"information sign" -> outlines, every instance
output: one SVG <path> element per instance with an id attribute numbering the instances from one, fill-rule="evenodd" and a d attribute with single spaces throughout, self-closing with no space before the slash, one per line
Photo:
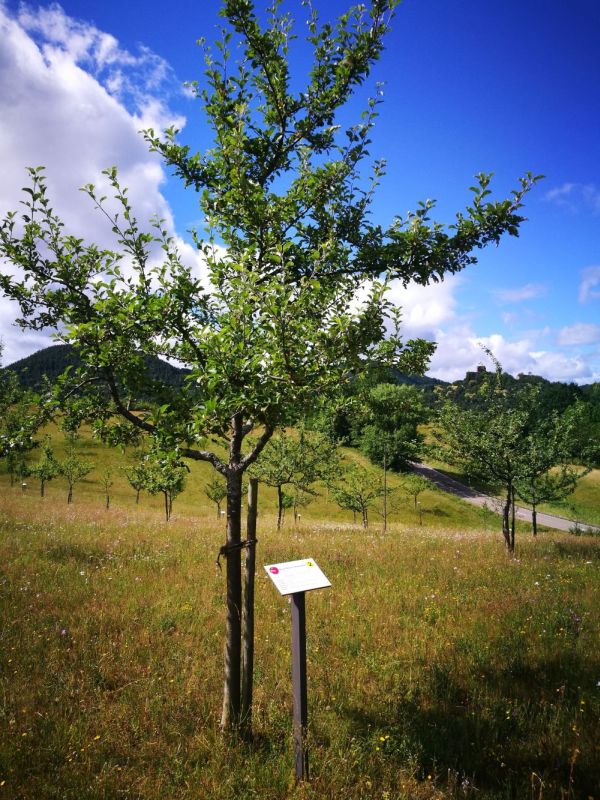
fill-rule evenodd
<path id="1" fill-rule="evenodd" d="M 267 565 L 264 568 L 281 595 L 288 595 L 317 589 L 331 587 L 330 582 L 312 558 L 304 559 L 277 564 Z"/>

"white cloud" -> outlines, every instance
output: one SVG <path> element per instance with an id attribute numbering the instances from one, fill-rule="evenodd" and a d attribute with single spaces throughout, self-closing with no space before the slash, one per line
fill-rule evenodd
<path id="1" fill-rule="evenodd" d="M 169 111 L 167 99 L 174 94 L 176 81 L 167 63 L 144 47 L 136 55 L 121 49 L 116 39 L 86 23 L 71 19 L 56 5 L 36 10 L 22 5 L 17 16 L 12 16 L 0 0 L 0 149 L 3 159 L 3 173 L 0 185 L 0 217 L 10 210 L 20 209 L 21 187 L 27 184 L 26 166 L 45 165 L 52 207 L 64 221 L 69 232 L 103 246 L 115 245 L 109 225 L 78 188 L 87 183 L 103 184 L 102 169 L 116 164 L 134 210 L 142 224 L 155 214 L 165 219 L 169 232 L 175 231 L 172 213 L 160 189 L 166 178 L 159 157 L 150 153 L 138 130 L 149 125 L 159 130 L 172 123 L 181 128 L 185 120 Z M 4 299 L 0 335 L 5 344 L 4 359 L 5 364 L 50 343 L 48 337 L 19 332 L 8 327 L 17 314 L 17 308 Z"/>
<path id="2" fill-rule="evenodd" d="M 512 289 L 497 289 L 494 293 L 497 299 L 505 303 L 515 303 L 537 298 L 542 296 L 546 293 L 547 289 L 546 285 L 540 284 L 529 283 L 524 286 Z"/>
<path id="3" fill-rule="evenodd" d="M 593 183 L 586 184 L 570 182 L 566 182 L 560 186 L 551 189 L 545 193 L 544 199 L 552 203 L 573 213 L 583 210 L 587 210 L 593 213 L 600 213 L 600 189 Z"/>
<path id="4" fill-rule="evenodd" d="M 412 283 L 406 287 L 399 281 L 393 281 L 388 297 L 394 304 L 402 308 L 402 319 L 403 331 L 405 338 L 416 337 L 434 339 L 440 327 L 454 320 L 456 316 L 457 301 L 455 293 L 461 282 L 460 276 L 453 275 L 448 277 L 442 282 L 424 286 Z"/>
<path id="5" fill-rule="evenodd" d="M 585 303 L 591 300 L 600 298 L 600 266 L 589 266 L 582 271 L 582 278 L 579 291 L 579 302 Z"/>
<path id="6" fill-rule="evenodd" d="M 588 323 L 577 323 L 570 326 L 566 326 L 560 329 L 557 338 L 557 344 L 565 346 L 594 344 L 600 341 L 600 325 Z"/>

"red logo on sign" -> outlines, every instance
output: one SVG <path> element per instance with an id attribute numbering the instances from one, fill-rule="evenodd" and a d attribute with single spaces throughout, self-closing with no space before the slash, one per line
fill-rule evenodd
<path id="1" fill-rule="evenodd" d="M 279 573 L 279 569 L 277 567 L 273 566 L 274 567 L 270 567 L 269 571 L 273 574 L 277 574 Z"/>

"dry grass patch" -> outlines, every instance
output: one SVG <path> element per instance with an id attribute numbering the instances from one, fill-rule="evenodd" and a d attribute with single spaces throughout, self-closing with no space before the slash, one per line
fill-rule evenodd
<path id="1" fill-rule="evenodd" d="M 312 555 L 331 580 L 334 588 L 307 597 L 312 783 L 294 788 L 292 776 L 289 603 L 278 596 L 260 567 L 257 582 L 255 744 L 230 747 L 219 735 L 224 578 L 214 563 L 224 532 L 209 506 L 197 517 L 184 503 L 167 526 L 151 506 L 115 506 L 106 513 L 94 499 L 81 496 L 71 508 L 52 495 L 44 501 L 4 485 L 0 501 L 0 778 L 2 797 L 29 799 L 134 798 L 144 800 L 202 798 L 374 798 L 390 800 L 405 798 L 588 798 L 599 784 L 600 655 L 597 540 L 557 535 L 521 540 L 516 559 L 507 558 L 499 534 L 466 529 L 394 524 L 387 535 L 322 517 L 276 533 L 274 515 L 263 511 L 259 519 L 259 565 Z"/>

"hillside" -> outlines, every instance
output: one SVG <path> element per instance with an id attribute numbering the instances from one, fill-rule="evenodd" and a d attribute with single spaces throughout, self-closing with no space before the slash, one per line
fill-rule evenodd
<path id="1" fill-rule="evenodd" d="M 45 376 L 52 384 L 69 366 L 75 368 L 81 365 L 81 361 L 77 352 L 72 346 L 65 344 L 50 346 L 12 364 L 5 369 L 17 374 L 22 385 L 37 392 L 41 387 Z M 156 357 L 147 356 L 145 360 L 149 379 L 163 382 L 173 386 L 181 386 L 188 371 L 174 366 Z"/>

